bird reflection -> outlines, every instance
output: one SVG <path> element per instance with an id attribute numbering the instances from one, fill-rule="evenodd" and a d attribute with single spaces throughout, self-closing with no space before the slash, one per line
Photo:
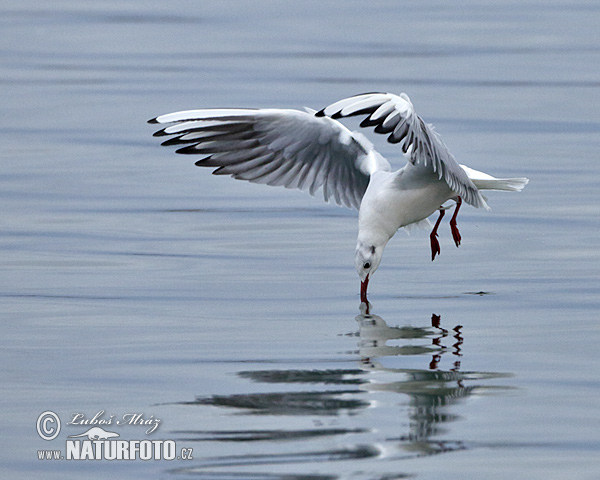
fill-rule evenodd
<path id="1" fill-rule="evenodd" d="M 384 391 L 401 393 L 409 396 L 409 433 L 396 439 L 401 450 L 421 455 L 428 455 L 468 448 L 464 442 L 433 440 L 443 432 L 442 426 L 457 419 L 457 415 L 451 412 L 450 407 L 483 387 L 479 385 L 466 385 L 467 381 L 495 377 L 499 375 L 470 372 L 460 372 L 463 340 L 462 325 L 456 325 L 449 330 L 441 326 L 441 316 L 432 313 L 430 325 L 423 327 L 390 327 L 379 315 L 369 314 L 364 310 L 355 318 L 359 324 L 359 351 L 361 359 L 361 366 L 364 370 L 386 372 L 390 381 L 369 382 L 361 387 L 368 391 Z M 396 368 L 386 367 L 381 364 L 380 359 L 403 355 L 427 355 L 430 359 L 426 368 Z M 455 358 L 449 369 L 444 371 L 439 368 L 442 356 L 449 353 Z M 404 340 L 402 345 L 388 345 L 392 340 Z"/>
<path id="2" fill-rule="evenodd" d="M 236 423 L 218 430 L 190 430 L 175 432 L 184 435 L 181 441 L 226 442 L 263 445 L 239 455 L 225 455 L 208 458 L 197 468 L 242 467 L 259 464 L 269 465 L 287 463 L 301 469 L 306 463 L 375 458 L 398 460 L 468 449 L 470 445 L 464 440 L 448 438 L 447 432 L 452 422 L 460 418 L 456 406 L 468 397 L 486 390 L 505 388 L 488 384 L 488 380 L 506 376 L 498 373 L 461 371 L 464 337 L 462 325 L 443 325 L 442 318 L 434 313 L 423 326 L 389 326 L 380 316 L 368 313 L 363 309 L 357 317 L 358 331 L 348 335 L 358 338 L 358 356 L 353 365 L 344 361 L 344 368 L 284 368 L 245 370 L 237 372 L 238 378 L 249 380 L 253 385 L 251 392 L 198 397 L 194 401 L 179 403 L 186 405 L 207 405 L 234 410 Z M 278 446 L 282 440 L 294 443 L 294 454 L 288 449 L 280 450 Z M 310 420 L 309 426 L 298 417 L 305 417 Z M 373 418 L 386 418 L 384 425 Z"/>
<path id="3" fill-rule="evenodd" d="M 415 327 L 411 326 L 399 327 L 390 327 L 380 316 L 362 313 L 355 318 L 360 325 L 359 338 L 359 351 L 363 365 L 371 365 L 371 358 L 404 355 L 422 355 L 431 354 L 431 360 L 429 364 L 429 370 L 436 370 L 443 355 L 448 352 L 448 346 L 443 343 L 450 335 L 454 343 L 451 346 L 451 353 L 456 357 L 462 357 L 461 349 L 463 342 L 462 325 L 456 325 L 449 331 L 441 326 L 441 316 L 432 313 L 430 327 Z M 430 340 L 430 344 L 407 344 L 399 346 L 389 346 L 386 341 L 399 339 L 408 340 L 422 339 Z M 460 370 L 460 360 L 456 359 L 450 371 L 456 371 Z"/>

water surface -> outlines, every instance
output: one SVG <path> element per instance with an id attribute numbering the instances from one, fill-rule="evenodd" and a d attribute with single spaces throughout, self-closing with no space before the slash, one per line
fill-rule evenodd
<path id="1" fill-rule="evenodd" d="M 1 424 L 2 470 L 11 478 L 53 478 L 88 477 L 237 479 L 556 478 L 596 478 L 600 467 L 598 359 L 600 287 L 598 218 L 600 50 L 597 32 L 598 6 L 593 2 L 435 2 L 421 5 L 392 2 L 205 2 L 119 2 L 28 2 L 0 6 L 2 106 L 0 274 L 2 383 Z M 437 129 L 460 162 L 498 176 L 528 176 L 532 181 L 521 194 L 490 193 L 491 212 L 461 209 L 462 246 L 456 250 L 446 224 L 440 229 L 441 255 L 431 263 L 427 232 L 398 233 L 386 249 L 384 261 L 370 285 L 371 316 L 359 310 L 359 283 L 353 266 L 356 214 L 295 192 L 214 177 L 193 165 L 193 160 L 159 147 L 146 120 L 164 112 L 200 107 L 321 107 L 347 95 L 378 90 L 408 93 L 420 114 Z M 151 436 L 139 424 L 115 428 L 123 439 L 170 439 L 193 451 L 193 460 L 111 462 L 38 460 L 37 450 L 63 447 L 67 436 L 83 432 L 82 426 L 64 424 L 78 412 L 90 417 L 103 409 L 105 417 L 135 412 L 162 420 Z M 64 425 L 57 440 L 43 441 L 36 432 L 36 419 L 47 409 L 58 413 Z M 385 156 L 398 162 L 397 149 L 370 135 Z"/>

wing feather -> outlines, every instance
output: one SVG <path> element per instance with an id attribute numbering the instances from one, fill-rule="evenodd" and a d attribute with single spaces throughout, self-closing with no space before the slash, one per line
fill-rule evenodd
<path id="1" fill-rule="evenodd" d="M 334 118 L 362 115 L 368 115 L 361 123 L 361 127 L 374 127 L 375 132 L 381 134 L 387 134 L 389 143 L 400 144 L 403 152 L 409 156 L 408 160 L 415 165 L 421 165 L 437 175 L 447 183 L 449 187 L 459 195 L 468 203 L 474 206 L 488 208 L 485 200 L 476 187 L 456 161 L 432 126 L 427 124 L 416 114 L 413 106 L 407 95 L 403 94 L 397 95 L 386 93 L 367 93 L 338 101 L 319 111 L 316 115 Z"/>
<path id="2" fill-rule="evenodd" d="M 380 155 L 375 163 L 371 154 L 372 146 L 367 145 L 336 120 L 296 110 L 272 109 L 205 109 L 179 112 L 163 115 L 153 119 L 149 123 L 170 124 L 153 134 L 160 137 L 169 136 L 162 144 L 166 146 L 181 146 L 176 153 L 205 156 L 196 162 L 197 166 L 216 168 L 213 173 L 217 175 L 229 175 L 237 179 L 277 186 L 307 190 L 313 196 L 321 187 L 325 201 L 333 200 L 340 205 L 358 208 L 367 186 L 373 169 L 390 167 Z M 371 109 L 380 107 L 370 99 L 365 99 L 364 108 Z M 350 101 L 351 111 L 356 111 L 356 106 Z"/>

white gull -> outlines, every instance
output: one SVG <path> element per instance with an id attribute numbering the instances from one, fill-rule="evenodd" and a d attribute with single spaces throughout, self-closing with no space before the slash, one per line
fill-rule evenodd
<path id="1" fill-rule="evenodd" d="M 432 261 L 440 251 L 437 230 L 449 200 L 456 202 L 450 226 L 456 246 L 460 245 L 461 237 L 456 226 L 456 216 L 463 201 L 474 207 L 490 209 L 480 190 L 520 191 L 529 181 L 525 178 L 497 178 L 458 164 L 436 132 L 417 115 L 407 94 L 365 93 L 338 101 L 317 112 L 288 109 L 206 109 L 182 111 L 159 116 L 148 122 L 170 125 L 156 132 L 154 136 L 172 136 L 162 145 L 184 145 L 177 153 L 205 156 L 195 165 L 216 168 L 213 173 L 251 182 L 308 190 L 311 195 L 321 188 L 325 200 L 359 210 L 355 265 L 361 281 L 361 302 L 367 303 L 367 287 L 370 279 L 379 266 L 385 246 L 399 228 L 420 224 L 430 225 L 427 217 L 439 210 L 439 216 L 430 235 Z M 361 133 L 349 131 L 337 118 L 365 115 L 360 127 L 374 127 L 375 133 L 388 134 L 388 141 L 401 147 L 407 162 L 400 170 L 392 170 L 390 163 L 380 155 Z"/>

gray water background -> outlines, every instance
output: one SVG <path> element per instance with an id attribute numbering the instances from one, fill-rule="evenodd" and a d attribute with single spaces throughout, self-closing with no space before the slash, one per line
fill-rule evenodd
<path id="1" fill-rule="evenodd" d="M 90 478 L 311 479 L 600 479 L 599 287 L 600 69 L 599 3 L 591 1 L 396 2 L 272 1 L 27 1 L 0 3 L 1 160 L 0 165 L 0 460 L 4 478 Z M 374 317 L 359 313 L 359 283 L 353 265 L 357 214 L 300 193 L 214 177 L 193 165 L 193 160 L 159 146 L 146 120 L 164 112 L 203 107 L 322 107 L 338 99 L 366 91 L 408 92 L 420 116 L 434 124 L 459 162 L 498 176 L 528 176 L 532 182 L 519 194 L 489 193 L 490 213 L 463 207 L 458 220 L 464 243 L 456 250 L 446 223 L 440 228 L 441 255 L 431 263 L 427 231 L 395 235 L 369 288 Z M 139 426 L 118 427 L 123 439 L 172 439 L 195 450 L 193 461 L 38 461 L 37 450 L 63 447 L 66 436 L 83 432 L 82 426 L 64 425 L 77 411 L 90 417 L 103 409 L 106 416 L 136 412 L 162 420 L 159 430 L 147 436 Z M 37 435 L 36 418 L 50 409 L 64 421 L 59 439 L 47 443 Z M 365 131 L 389 160 L 400 162 L 398 150 Z M 442 329 L 431 326 L 439 315 Z"/>

